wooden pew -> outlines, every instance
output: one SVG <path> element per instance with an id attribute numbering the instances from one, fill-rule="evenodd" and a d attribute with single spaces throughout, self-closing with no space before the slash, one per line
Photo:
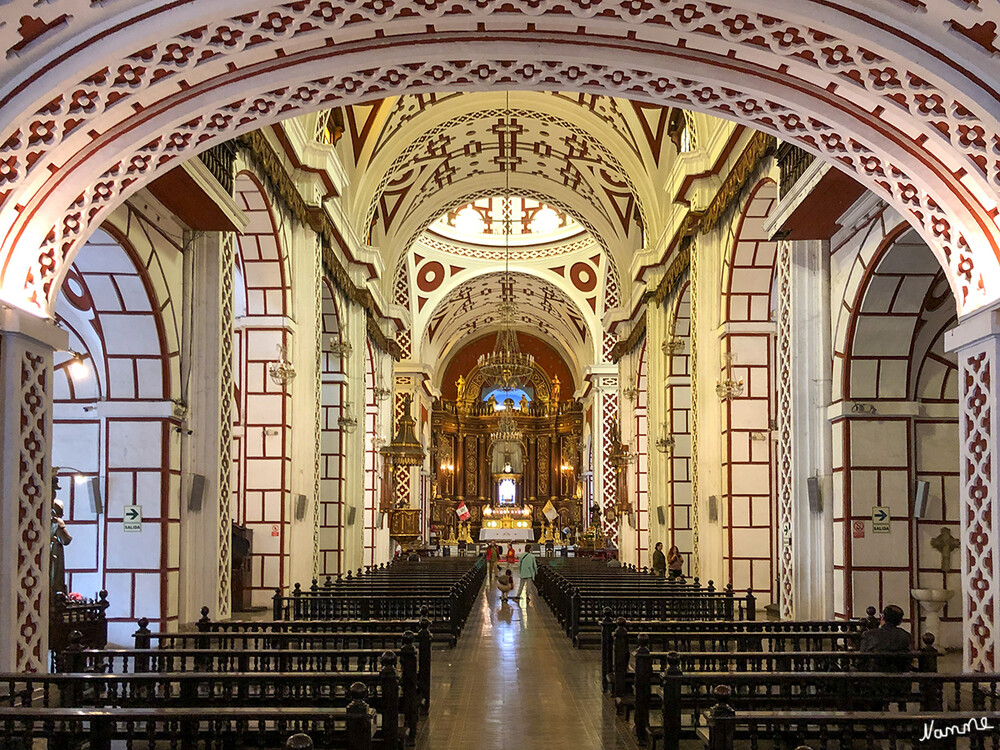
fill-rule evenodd
<path id="1" fill-rule="evenodd" d="M 396 750 L 404 740 L 415 740 L 417 711 L 403 711 L 405 735 L 400 733 L 400 682 L 395 654 L 387 651 L 380 659 L 380 668 L 370 672 L 358 671 L 311 673 L 213 673 L 205 672 L 114 674 L 0 675 L 0 689 L 11 707 L 144 709 L 149 707 L 187 709 L 227 709 L 236 706 L 272 710 L 278 708 L 324 708 L 335 713 L 347 709 L 351 702 L 355 685 L 366 688 L 367 703 L 376 712 L 380 730 L 376 736 L 384 746 Z M 414 707 L 412 699 L 407 705 Z"/>
<path id="2" fill-rule="evenodd" d="M 107 626 L 106 611 L 109 605 L 107 590 L 101 590 L 96 599 L 85 599 L 81 601 L 70 601 L 63 592 L 56 593 L 49 615 L 49 648 L 52 653 L 53 666 L 58 656 L 70 643 L 71 633 L 78 632 L 82 641 L 87 647 L 102 648 L 107 644 Z"/>
<path id="3" fill-rule="evenodd" d="M 763 741 L 776 748 L 801 746 L 807 742 L 823 748 L 841 747 L 856 750 L 882 750 L 886 747 L 918 747 L 930 750 L 955 750 L 958 738 L 965 738 L 963 745 L 977 750 L 1000 747 L 1000 716 L 994 707 L 993 712 L 958 710 L 922 709 L 917 713 L 887 713 L 883 711 L 797 711 L 793 710 L 763 711 L 738 710 L 730 704 L 731 692 L 727 686 L 719 686 L 716 691 L 717 702 L 711 710 L 708 720 L 708 750 L 734 750 L 737 739 L 755 748 Z M 995 682 L 997 675 L 987 675 Z"/>
<path id="4" fill-rule="evenodd" d="M 141 619 L 135 635 L 135 651 L 119 650 L 112 653 L 127 663 L 128 658 L 137 659 L 146 654 L 147 663 L 175 663 L 159 657 L 163 651 L 199 652 L 207 662 L 206 651 L 222 651 L 224 664 L 226 656 L 238 655 L 246 659 L 251 652 L 278 652 L 319 649 L 325 652 L 358 649 L 379 654 L 386 650 L 397 651 L 401 664 L 406 664 L 411 649 L 415 648 L 418 708 L 426 715 L 430 706 L 431 660 L 432 637 L 426 617 L 419 622 L 416 635 L 407 628 L 399 631 L 381 630 L 370 632 L 353 630 L 354 622 L 343 632 L 337 628 L 346 624 L 341 622 L 241 622 L 215 623 L 207 619 L 207 608 L 203 608 L 198 633 L 161 633 L 148 631 L 148 619 Z M 379 621 L 357 621 L 358 625 L 387 624 Z M 310 625 L 305 631 L 289 626 Z M 277 633 L 267 628 L 272 624 L 278 627 Z M 333 629 L 330 633 L 320 628 L 325 625 Z M 100 655 L 94 655 L 90 662 L 96 663 Z M 71 669 L 67 671 L 89 671 L 89 669 Z M 148 655 L 147 649 L 153 649 L 153 656 Z M 400 628 L 410 623 L 398 622 Z M 402 679 L 409 679 L 404 673 Z"/>
<path id="5" fill-rule="evenodd" d="M 386 746 L 375 734 L 375 712 L 366 704 L 367 688 L 362 682 L 351 686 L 350 701 L 345 708 L 333 710 L 327 707 L 127 708 L 0 707 L 0 745 L 6 749 L 31 750 L 34 740 L 46 740 L 50 750 L 73 750 L 84 747 L 94 750 L 110 750 L 113 742 L 127 742 L 132 750 L 153 750 L 166 746 L 189 750 L 208 750 L 219 747 L 282 748 L 290 734 L 307 732 L 316 750 L 371 750 Z"/>
<path id="6" fill-rule="evenodd" d="M 722 664 L 714 661 L 704 664 L 701 654 L 650 653 L 641 634 L 636 655 L 634 704 L 636 737 L 643 745 L 650 734 L 650 712 L 658 707 L 662 712 L 661 730 L 653 732 L 654 739 L 666 735 L 667 750 L 675 750 L 682 735 L 682 717 L 687 714 L 696 717 L 714 703 L 714 690 L 720 686 L 736 687 L 731 699 L 741 708 L 849 708 L 864 705 L 919 702 L 922 709 L 933 710 L 941 705 L 940 690 L 913 689 L 913 676 L 936 676 L 938 651 L 933 647 L 933 636 L 927 634 L 923 650 L 902 655 L 910 662 L 912 673 L 867 672 L 872 659 L 883 656 L 869 653 L 853 652 L 810 653 L 806 652 L 711 654 L 712 660 L 727 656 L 730 666 L 743 664 L 743 671 L 710 671 L 704 667 Z M 685 657 L 700 671 L 685 672 L 680 668 Z M 786 671 L 767 670 L 778 664 L 788 667 Z"/>
<path id="7" fill-rule="evenodd" d="M 638 645 L 639 629 L 646 636 L 648 649 L 658 651 L 770 651 L 855 650 L 867 621 L 631 621 L 622 618 L 613 619 L 610 610 L 606 610 L 602 622 L 601 645 L 602 687 L 605 692 L 617 684 L 631 684 L 632 676 L 628 672 L 631 651 Z"/>
<path id="8" fill-rule="evenodd" d="M 452 643 L 456 642 L 486 575 L 485 562 L 482 557 L 459 559 L 454 562 L 433 560 L 411 563 L 402 561 L 355 576 L 351 573 L 321 586 L 316 582 L 307 589 L 296 583 L 290 594 L 284 595 L 278 588 L 272 598 L 273 620 L 385 620 L 416 619 L 425 607 L 432 622 L 447 622 Z"/>

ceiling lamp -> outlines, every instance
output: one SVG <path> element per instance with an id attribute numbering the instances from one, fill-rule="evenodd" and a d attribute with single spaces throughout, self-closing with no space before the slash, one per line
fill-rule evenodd
<path id="1" fill-rule="evenodd" d="M 477 364 L 486 381 L 504 390 L 509 390 L 529 380 L 533 372 L 534 356 L 520 351 L 514 324 L 518 307 L 514 301 L 513 278 L 509 270 L 512 202 L 510 192 L 509 177 L 511 166 L 517 160 L 510 154 L 502 154 L 497 158 L 504 171 L 505 181 L 503 208 L 503 218 L 505 249 L 504 282 L 501 286 L 501 295 L 497 310 L 500 327 L 492 353 L 480 355 Z M 500 133 L 510 134 L 514 128 L 510 121 L 509 92 L 503 125 L 498 129 Z M 505 149 L 511 141 L 509 137 L 503 141 Z"/>
<path id="2" fill-rule="evenodd" d="M 285 346 L 278 344 L 277 348 L 279 352 L 279 360 L 269 363 L 268 368 L 268 373 L 270 378 L 274 384 L 283 387 L 289 384 L 296 377 L 296 371 L 294 367 L 287 358 L 287 350 Z"/>
<path id="3" fill-rule="evenodd" d="M 522 437 L 522 433 L 518 428 L 515 418 L 507 411 L 499 418 L 497 429 L 491 435 L 491 439 L 495 442 L 519 442 Z"/>
<path id="4" fill-rule="evenodd" d="M 742 379 L 735 380 L 732 376 L 732 365 L 734 358 L 733 353 L 726 353 L 724 356 L 726 378 L 717 382 L 716 391 L 722 401 L 730 401 L 738 398 L 742 396 L 744 392 L 744 384 Z"/>
<path id="5" fill-rule="evenodd" d="M 403 396 L 402 413 L 397 422 L 397 431 L 391 442 L 378 451 L 395 467 L 406 467 L 419 465 L 423 463 L 425 453 L 422 445 L 417 439 L 415 432 L 415 421 L 411 414 L 411 396 L 407 394 Z"/>

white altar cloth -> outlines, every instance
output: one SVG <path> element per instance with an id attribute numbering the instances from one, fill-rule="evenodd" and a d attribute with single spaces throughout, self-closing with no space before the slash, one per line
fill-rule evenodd
<path id="1" fill-rule="evenodd" d="M 479 537 L 480 542 L 498 541 L 507 542 L 531 542 L 535 541 L 533 532 L 531 528 L 484 528 L 480 530 Z"/>

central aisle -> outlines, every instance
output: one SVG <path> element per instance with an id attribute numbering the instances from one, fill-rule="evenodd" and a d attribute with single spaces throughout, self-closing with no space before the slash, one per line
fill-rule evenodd
<path id="1" fill-rule="evenodd" d="M 488 580 L 454 650 L 435 650 L 432 657 L 431 711 L 418 736 L 417 747 L 426 750 L 526 750 L 542 746 L 548 750 L 600 750 L 604 748 L 637 748 L 633 736 L 617 723 L 613 706 L 602 695 L 599 682 L 600 653 L 596 650 L 574 650 L 545 603 L 538 596 L 502 604 L 494 586 Z"/>

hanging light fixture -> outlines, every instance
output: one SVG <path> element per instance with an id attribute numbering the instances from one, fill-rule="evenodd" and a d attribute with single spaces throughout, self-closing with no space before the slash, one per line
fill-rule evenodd
<path id="1" fill-rule="evenodd" d="M 724 360 L 726 367 L 726 378 L 717 382 L 716 391 L 721 400 L 726 401 L 730 401 L 741 396 L 744 391 L 744 384 L 742 379 L 736 380 L 732 379 L 732 363 L 734 358 L 732 352 L 727 352 L 724 356 Z"/>
<path id="2" fill-rule="evenodd" d="M 353 348 L 349 341 L 343 338 L 342 334 L 338 332 L 331 335 L 330 346 L 330 352 L 334 355 L 346 359 L 350 358 Z"/>
<path id="3" fill-rule="evenodd" d="M 662 435 L 656 442 L 656 447 L 659 452 L 664 453 L 671 452 L 675 446 L 676 441 L 674 437 L 670 432 L 669 424 L 663 422 L 662 429 Z"/>
<path id="4" fill-rule="evenodd" d="M 391 442 L 379 451 L 393 467 L 407 467 L 419 465 L 423 462 L 425 454 L 422 444 L 418 441 L 415 432 L 415 421 L 411 414 L 411 395 L 403 395 L 402 413 L 397 422 L 397 431 Z"/>
<path id="5" fill-rule="evenodd" d="M 379 353 L 376 379 L 376 383 L 373 389 L 373 395 L 376 402 L 383 402 L 392 395 L 392 389 L 388 388 L 384 385 L 382 373 L 383 369 L 384 355 Z"/>
<path id="6" fill-rule="evenodd" d="M 491 439 L 495 442 L 519 442 L 523 434 L 517 426 L 515 418 L 508 412 L 504 412 L 501 416 L 498 422 L 497 428 L 491 435 Z"/>
<path id="7" fill-rule="evenodd" d="M 338 419 L 338 425 L 341 431 L 350 434 L 356 430 L 357 426 L 357 420 L 353 413 L 349 402 L 345 400 L 341 409 L 341 415 Z"/>
<path id="8" fill-rule="evenodd" d="M 493 352 L 479 356 L 477 364 L 486 381 L 503 390 L 509 390 L 530 379 L 534 368 L 534 356 L 520 351 L 515 327 L 517 309 L 513 289 L 513 278 L 509 268 L 510 252 L 510 236 L 512 229 L 512 206 L 510 190 L 510 170 L 517 160 L 511 153 L 501 153 L 497 160 L 504 172 L 505 182 L 503 201 L 503 217 L 505 252 L 504 282 L 501 286 L 501 293 L 497 314 L 500 324 Z M 511 121 L 508 91 L 503 125 L 498 127 L 498 133 L 508 134 L 504 141 L 506 150 L 511 141 L 511 134 L 517 130 Z"/>
<path id="9" fill-rule="evenodd" d="M 684 339 L 676 335 L 677 316 L 675 314 L 671 319 L 668 335 L 661 344 L 661 348 L 664 354 L 671 356 L 677 354 L 683 350 L 685 345 Z"/>
<path id="10" fill-rule="evenodd" d="M 287 351 L 285 346 L 278 344 L 277 348 L 279 352 L 279 360 L 272 362 L 268 365 L 268 374 L 272 381 L 277 385 L 284 387 L 294 379 L 296 375 L 295 367 L 287 359 Z"/>

